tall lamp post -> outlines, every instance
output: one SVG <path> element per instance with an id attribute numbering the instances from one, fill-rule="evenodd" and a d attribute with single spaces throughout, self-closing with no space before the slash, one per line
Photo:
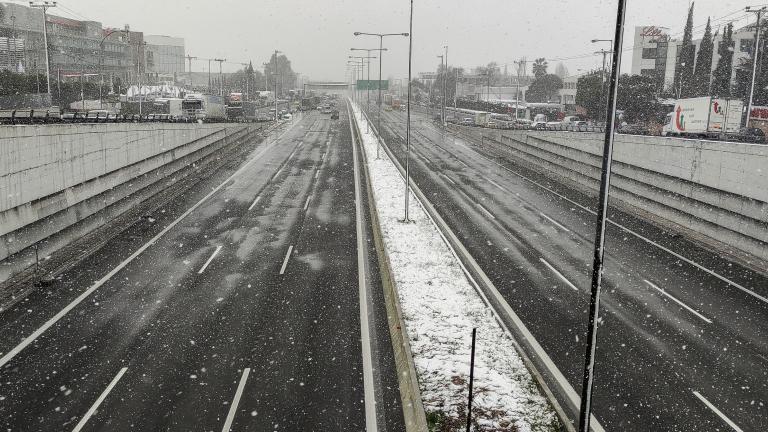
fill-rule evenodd
<path id="1" fill-rule="evenodd" d="M 283 52 L 276 50 L 274 52 L 274 61 L 275 73 L 273 74 L 274 78 L 274 90 L 275 118 L 275 122 L 279 121 L 278 120 L 278 110 L 277 87 L 277 72 L 278 54 Z"/>
<path id="2" fill-rule="evenodd" d="M 599 304 L 604 266 L 604 256 L 605 236 L 613 152 L 615 116 L 618 84 L 618 78 L 621 62 L 621 47 L 623 43 L 623 35 L 626 5 L 626 0 L 618 0 L 614 44 L 612 41 L 612 66 L 606 114 L 606 125 L 602 161 L 601 182 L 599 194 L 599 205 L 597 211 L 596 232 L 593 253 L 593 261 L 589 315 L 589 323 L 587 331 L 587 346 L 585 356 L 579 424 L 579 432 L 590 432 L 592 395 L 599 314 Z"/>
<path id="3" fill-rule="evenodd" d="M 47 9 L 52 8 L 57 6 L 57 2 L 53 1 L 53 2 L 46 1 L 38 2 L 30 1 L 29 4 L 31 8 L 37 8 L 42 9 L 43 13 L 43 28 L 44 44 L 46 67 L 47 91 L 49 95 L 51 94 L 50 81 L 50 65 L 48 48 L 47 31 Z"/>
<path id="4" fill-rule="evenodd" d="M 601 97 L 600 102 L 602 107 L 604 106 L 603 103 L 605 95 L 606 71 L 606 63 L 607 55 L 613 52 L 609 50 L 600 49 L 602 50 L 595 52 L 595 54 L 602 54 L 603 60 L 602 64 L 601 79 Z M 592 43 L 607 42 L 613 47 L 613 39 L 592 39 L 591 41 Z"/>
<path id="5" fill-rule="evenodd" d="M 406 223 L 410 222 L 408 209 L 409 205 L 410 180 L 409 173 L 410 145 L 411 113 L 412 62 L 413 28 L 413 0 L 410 0 L 409 23 L 409 39 L 408 72 L 407 108 L 406 147 L 406 154 L 405 169 L 406 173 L 405 178 L 404 216 L 403 222 Z"/>
<path id="6" fill-rule="evenodd" d="M 362 69 L 361 70 L 361 74 L 360 79 L 362 79 L 363 72 L 365 69 L 365 62 L 367 59 L 368 65 L 368 74 L 370 77 L 370 60 L 378 57 L 374 56 L 349 56 L 349 58 L 354 59 L 360 59 Z M 370 95 L 370 89 L 368 89 L 368 99 Z M 362 107 L 361 109 L 361 120 L 362 118 Z"/>
<path id="7" fill-rule="evenodd" d="M 378 130 L 381 130 L 381 117 L 382 103 L 381 86 L 382 74 L 383 52 L 383 38 L 390 36 L 399 36 L 408 37 L 410 33 L 374 33 L 358 32 L 354 32 L 355 36 L 365 35 L 370 36 L 376 36 L 380 38 L 380 49 L 382 49 L 380 52 L 379 66 L 378 89 L 378 97 L 377 101 L 378 109 L 377 124 Z M 377 160 L 379 157 L 379 147 L 377 144 Z"/>
<path id="8" fill-rule="evenodd" d="M 383 52 L 387 50 L 386 48 L 375 48 L 371 49 L 355 48 L 350 48 L 351 51 L 366 51 L 368 56 L 370 56 L 371 51 L 379 51 L 379 55 L 382 56 Z M 367 82 L 367 101 L 366 103 L 368 108 L 370 105 L 370 59 L 369 61 L 368 73 Z M 379 64 L 381 64 L 381 59 L 379 59 Z M 380 88 L 380 78 L 378 86 Z M 375 57 L 368 57 L 371 58 L 375 58 Z"/>
<path id="9" fill-rule="evenodd" d="M 753 63 L 752 68 L 751 82 L 748 106 L 745 126 L 748 127 L 753 104 L 753 99 L 756 77 L 757 67 L 759 56 L 761 33 L 761 27 L 760 29 L 762 14 L 768 11 L 768 7 L 764 6 L 756 8 L 747 6 L 745 11 L 749 12 L 756 13 L 757 17 L 756 24 L 755 39 L 752 60 Z"/>
<path id="10" fill-rule="evenodd" d="M 445 123 L 445 115 L 444 111 L 445 103 L 445 75 L 443 78 L 442 87 L 442 91 L 440 107 L 440 112 L 441 122 Z M 444 67 L 445 60 L 445 56 L 443 55 L 438 55 L 437 57 L 441 59 L 441 67 Z M 438 78 L 439 78 L 441 74 L 439 72 L 438 74 Z"/>

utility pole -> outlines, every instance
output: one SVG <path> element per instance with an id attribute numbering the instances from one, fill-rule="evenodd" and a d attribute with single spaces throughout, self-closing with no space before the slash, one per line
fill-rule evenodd
<path id="1" fill-rule="evenodd" d="M 275 122 L 279 121 L 278 120 L 278 110 L 277 87 L 277 70 L 278 54 L 282 52 L 276 50 L 274 52 L 274 65 L 275 71 L 273 75 L 274 77 L 274 93 L 275 115 Z"/>
<path id="2" fill-rule="evenodd" d="M 212 60 L 218 62 L 219 62 L 219 68 L 220 88 L 220 96 L 223 96 L 223 83 L 222 64 L 227 60 L 225 59 L 216 58 Z"/>
<path id="3" fill-rule="evenodd" d="M 43 13 L 43 26 L 44 44 L 46 67 L 47 91 L 49 95 L 51 94 L 50 81 L 50 68 L 49 55 L 47 35 L 47 9 L 50 8 L 56 7 L 57 2 L 53 1 L 53 2 L 44 1 L 40 2 L 36 2 L 30 1 L 29 4 L 31 8 L 37 8 L 42 9 Z"/>
<path id="4" fill-rule="evenodd" d="M 520 75 L 521 69 L 526 61 L 522 58 L 518 61 L 514 61 L 517 67 L 517 84 L 516 88 L 515 111 L 515 119 L 518 120 L 519 118 L 519 110 L 520 88 L 520 82 L 521 78 Z"/>
<path id="5" fill-rule="evenodd" d="M 440 108 L 440 117 L 441 123 L 444 122 L 444 116 L 445 94 L 445 78 L 444 71 L 442 74 L 439 71 L 436 79 L 441 77 L 441 75 L 444 77 L 441 84 L 442 89 L 440 90 L 441 94 L 440 99 L 441 99 Z M 437 57 L 441 59 L 441 65 L 440 63 L 441 68 L 444 67 L 445 59 L 444 55 L 438 55 Z"/>
<path id="6" fill-rule="evenodd" d="M 761 32 L 760 30 L 762 14 L 768 10 L 768 7 L 763 6 L 756 9 L 750 7 L 746 7 L 746 11 L 749 12 L 756 13 L 757 16 L 755 34 L 755 39 L 752 60 L 753 63 L 748 106 L 745 124 L 748 127 L 753 104 L 753 100 L 756 77 L 757 66 L 760 55 L 760 46 Z M 725 121 L 727 122 L 727 117 Z"/>
<path id="7" fill-rule="evenodd" d="M 448 68 L 448 46 L 446 45 L 444 46 L 445 52 L 445 68 L 443 76 L 443 91 L 442 112 L 442 120 L 444 127 L 446 124 L 446 116 L 445 109 L 447 102 L 446 100 L 447 96 L 447 90 Z"/>
<path id="8" fill-rule="evenodd" d="M 188 69 L 190 84 L 190 88 L 193 88 L 192 67 L 192 61 L 193 59 L 197 59 L 199 57 L 188 55 L 184 57 L 188 60 Z"/>

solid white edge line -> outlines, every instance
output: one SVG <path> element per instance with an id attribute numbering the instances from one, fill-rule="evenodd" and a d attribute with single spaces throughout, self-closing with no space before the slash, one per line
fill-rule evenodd
<path id="1" fill-rule="evenodd" d="M 699 399 L 718 416 L 726 423 L 730 426 L 737 432 L 745 432 L 726 416 L 716 407 L 697 391 L 693 391 L 693 394 Z"/>
<path id="2" fill-rule="evenodd" d="M 253 163 L 264 155 L 267 151 L 272 149 L 279 138 L 269 144 L 239 169 L 195 204 L 122 262 L 119 264 L 56 314 L 34 332 L 23 340 L 0 359 L 0 368 L 7 364 L 7 363 L 63 317 L 70 311 L 125 267 L 148 248 L 155 243 L 180 222 L 247 168 Z M 279 136 L 281 137 L 292 128 L 288 128 Z"/>
<path id="3" fill-rule="evenodd" d="M 443 177 L 451 183 L 455 185 L 457 184 L 452 178 L 447 175 L 443 173 L 440 173 Z"/>
<path id="4" fill-rule="evenodd" d="M 251 205 L 248 209 L 248 211 L 251 211 L 256 205 L 260 200 L 261 198 L 261 196 L 257 196 Z"/>
<path id="5" fill-rule="evenodd" d="M 220 251 L 222 248 L 222 246 L 217 246 L 216 250 L 215 250 L 209 258 L 200 269 L 197 274 L 202 274 L 209 265 Z"/>
<path id="6" fill-rule="evenodd" d="M 475 203 L 475 205 L 479 207 L 482 210 L 491 218 L 495 220 L 496 218 L 495 216 L 482 205 L 478 203 Z"/>
<path id="7" fill-rule="evenodd" d="M 486 178 L 487 181 L 499 189 L 505 192 L 509 192 L 507 189 L 494 181 L 488 178 Z"/>
<path id="8" fill-rule="evenodd" d="M 315 175 L 314 176 L 315 179 L 317 179 L 319 175 L 319 167 L 316 171 Z"/>
<path id="9" fill-rule="evenodd" d="M 690 312 L 709 324 L 713 322 L 701 314 L 664 290 L 659 287 L 648 280 L 644 279 L 644 282 L 654 289 L 658 291 L 662 294 L 675 302 Z"/>
<path id="10" fill-rule="evenodd" d="M 80 432 L 88 421 L 96 412 L 101 403 L 105 400 L 108 395 L 125 373 L 127 371 L 127 367 L 123 367 L 113 379 L 107 387 L 101 394 L 98 398 L 81 419 L 75 427 L 72 432 Z"/>
<path id="11" fill-rule="evenodd" d="M 303 208 L 306 211 L 308 208 L 309 204 L 311 200 L 311 196 L 310 195 L 307 199 Z"/>
<path id="12" fill-rule="evenodd" d="M 359 167 L 359 158 L 358 149 L 355 143 L 355 136 L 352 123 L 350 120 L 350 131 L 352 135 L 353 157 L 355 188 L 356 232 L 358 245 L 357 250 L 358 277 L 359 291 L 360 317 L 363 370 L 364 398 L 367 432 L 376 432 L 377 428 L 373 370 L 369 324 L 368 321 L 369 317 L 367 305 L 367 287 L 365 275 L 366 261 L 364 254 L 362 221 L 363 217 Z"/>
<path id="13" fill-rule="evenodd" d="M 572 283 L 560 272 L 555 268 L 548 262 L 543 258 L 540 258 L 540 261 L 544 264 L 563 281 L 570 287 L 575 291 L 579 291 L 577 287 Z"/>
<path id="14" fill-rule="evenodd" d="M 281 268 L 279 274 L 283 275 L 286 269 L 291 254 L 293 250 L 293 245 L 290 245 L 288 250 L 286 254 Z"/>
<path id="15" fill-rule="evenodd" d="M 491 294 L 528 343 L 549 372 L 556 383 L 560 385 L 566 397 L 577 411 L 581 400 L 579 395 L 522 320 L 512 308 L 493 283 L 455 235 L 449 228 L 449 235 L 455 240 L 458 248 L 462 250 L 462 255 L 468 257 L 469 265 L 478 272 L 478 276 L 488 288 Z M 495 309 L 475 278 L 461 259 L 458 253 L 441 229 L 438 228 L 438 233 L 454 255 L 467 278 L 469 279 L 476 291 L 483 299 L 502 326 L 505 332 L 511 340 L 517 340 L 501 317 L 501 313 Z M 592 432 L 606 432 L 602 425 L 593 413 L 591 417 L 591 426 Z M 404 181 L 404 171 L 397 161 L 395 161 L 387 152 L 386 155 L 398 169 Z M 416 201 L 424 208 L 428 206 L 435 209 L 428 201 L 424 203 L 418 197 Z M 427 216 L 434 225 L 439 226 L 430 213 L 425 210 Z M 437 218 L 443 219 L 435 211 Z M 382 139 L 382 145 L 387 146 Z M 448 225 L 442 220 L 442 224 Z"/>
<path id="16" fill-rule="evenodd" d="M 763 296 L 711 270 L 696 262 L 665 247 L 618 223 L 608 218 L 607 222 L 636 237 L 674 256 L 724 282 L 750 295 L 767 304 L 768 304 L 768 297 Z M 501 164 L 486 157 L 478 152 L 479 156 L 493 163 L 512 174 L 529 182 L 576 206 L 595 216 L 596 212 L 553 190 L 508 168 Z"/>
<path id="17" fill-rule="evenodd" d="M 570 230 L 552 218 L 548 216 L 544 213 L 540 211 L 540 215 L 548 220 L 562 230 L 567 231 L 565 232 L 570 232 Z"/>
<path id="18" fill-rule="evenodd" d="M 247 379 L 250 373 L 251 368 L 246 368 L 244 369 L 229 410 L 223 427 L 221 432 L 229 432 L 235 417 L 237 410 Z"/>

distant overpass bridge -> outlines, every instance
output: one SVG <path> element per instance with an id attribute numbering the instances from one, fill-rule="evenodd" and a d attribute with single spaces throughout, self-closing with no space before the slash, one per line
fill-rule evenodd
<path id="1" fill-rule="evenodd" d="M 350 89 L 351 84 L 346 82 L 310 82 L 304 84 L 306 90 L 313 90 L 330 93 L 341 93 L 346 91 Z"/>

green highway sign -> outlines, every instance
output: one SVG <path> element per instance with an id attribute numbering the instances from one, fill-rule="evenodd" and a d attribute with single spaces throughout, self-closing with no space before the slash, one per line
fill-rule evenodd
<path id="1" fill-rule="evenodd" d="M 379 90 L 379 83 L 381 86 L 381 90 L 388 90 L 388 84 L 389 84 L 388 80 L 357 80 L 357 84 L 356 88 L 359 90 Z"/>

